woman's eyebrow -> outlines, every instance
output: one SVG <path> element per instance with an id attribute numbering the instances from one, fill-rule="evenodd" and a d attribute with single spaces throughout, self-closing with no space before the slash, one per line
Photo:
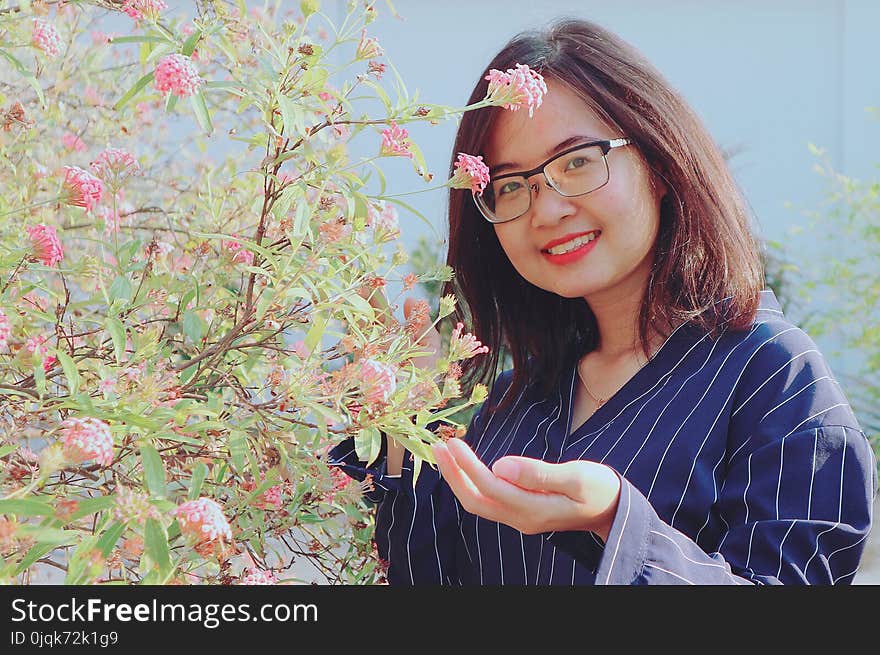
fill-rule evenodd
<path id="1" fill-rule="evenodd" d="M 589 135 L 575 135 L 565 139 L 549 149 L 545 154 L 545 159 L 551 157 L 555 154 L 574 144 L 582 142 L 596 141 L 601 140 L 601 138 Z M 522 170 L 521 166 L 514 162 L 505 162 L 490 168 L 490 177 L 505 171 L 518 169 Z"/>

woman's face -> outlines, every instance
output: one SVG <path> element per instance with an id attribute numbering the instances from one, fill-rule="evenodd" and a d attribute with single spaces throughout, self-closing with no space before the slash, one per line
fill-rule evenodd
<path id="1" fill-rule="evenodd" d="M 526 280 L 538 287 L 567 298 L 583 297 L 589 301 L 641 300 L 653 263 L 653 248 L 659 228 L 660 202 L 665 190 L 659 182 L 654 188 L 647 166 L 633 144 L 610 150 L 607 159 L 610 175 L 606 185 L 586 195 L 566 198 L 547 186 L 541 172 L 528 179 L 533 186 L 531 206 L 527 213 L 509 222 L 494 225 L 495 232 L 511 264 Z M 577 144 L 571 142 L 572 137 L 587 141 L 627 137 L 609 128 L 574 92 L 555 80 L 547 80 L 548 90 L 541 105 L 531 118 L 523 111 L 501 113 L 490 135 L 486 154 L 493 176 L 533 169 L 558 152 Z M 555 242 L 589 234 L 598 235 L 588 246 L 564 256 L 552 254 L 546 249 Z M 564 243 L 553 250 L 566 249 Z"/>

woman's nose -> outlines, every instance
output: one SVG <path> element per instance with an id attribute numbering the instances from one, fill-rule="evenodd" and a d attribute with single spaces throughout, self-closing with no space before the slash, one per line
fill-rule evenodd
<path id="1" fill-rule="evenodd" d="M 563 196 L 550 186 L 544 178 L 530 184 L 531 202 L 530 212 L 532 225 L 551 225 L 577 211 L 572 199 Z"/>

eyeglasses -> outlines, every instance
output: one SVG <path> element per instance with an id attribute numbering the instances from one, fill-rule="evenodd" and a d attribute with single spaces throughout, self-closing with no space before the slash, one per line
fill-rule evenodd
<path id="1" fill-rule="evenodd" d="M 542 172 L 548 186 L 564 197 L 582 196 L 597 190 L 607 184 L 610 174 L 606 157 L 612 149 L 631 144 L 629 137 L 584 143 L 565 150 L 555 155 L 536 168 L 525 172 L 506 174 L 491 179 L 482 194 L 472 196 L 479 210 L 489 222 L 496 224 L 511 221 L 528 212 L 532 202 L 532 190 L 538 184 L 530 185 L 527 179 Z"/>

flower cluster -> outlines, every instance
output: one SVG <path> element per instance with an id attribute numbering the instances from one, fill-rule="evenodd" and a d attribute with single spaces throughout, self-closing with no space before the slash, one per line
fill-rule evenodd
<path id="1" fill-rule="evenodd" d="M 90 167 L 94 174 L 102 180 L 112 189 L 119 189 L 128 177 L 140 174 L 140 165 L 133 155 L 124 149 L 116 148 L 107 148 L 98 155 L 95 160 L 91 162 Z"/>
<path id="2" fill-rule="evenodd" d="M 249 266 L 253 264 L 254 258 L 254 253 L 251 251 L 244 248 L 241 243 L 231 240 L 223 241 L 222 245 L 225 250 L 232 255 L 232 263 L 241 263 Z M 233 237 L 238 236 L 233 233 Z"/>
<path id="3" fill-rule="evenodd" d="M 0 308 L 0 350 L 4 350 L 11 335 L 11 329 L 9 321 L 5 313 Z"/>
<path id="4" fill-rule="evenodd" d="M 140 20 L 147 18 L 154 20 L 158 17 L 161 11 L 167 8 L 166 3 L 161 0 L 125 0 L 121 8 L 125 13 L 136 20 Z"/>
<path id="5" fill-rule="evenodd" d="M 368 403 L 386 403 L 396 388 L 396 370 L 390 366 L 376 361 L 372 359 L 368 359 L 361 364 L 358 376 L 364 398 Z"/>
<path id="6" fill-rule="evenodd" d="M 93 459 L 103 466 L 109 466 L 113 460 L 113 441 L 109 425 L 99 419 L 90 417 L 86 418 L 74 418 L 63 420 L 61 427 L 61 440 L 63 452 L 66 458 L 75 463 L 81 463 Z"/>
<path id="7" fill-rule="evenodd" d="M 134 522 L 140 524 L 144 524 L 148 518 L 159 520 L 161 518 L 159 510 L 154 506 L 150 502 L 149 496 L 145 494 L 140 494 L 130 489 L 123 487 L 118 487 L 116 503 L 114 509 L 114 517 L 118 520 L 124 522 Z"/>
<path id="8" fill-rule="evenodd" d="M 356 52 L 356 59 L 374 59 L 383 55 L 383 51 L 375 37 L 366 38 L 366 28 L 362 32 L 361 37 Z"/>
<path id="9" fill-rule="evenodd" d="M 366 224 L 368 227 L 372 227 L 375 238 L 379 242 L 383 242 L 393 240 L 400 236 L 398 212 L 393 205 L 382 200 L 375 205 L 369 203 Z"/>
<path id="10" fill-rule="evenodd" d="M 274 573 L 270 571 L 265 571 L 254 568 L 251 568 L 247 574 L 241 578 L 240 585 L 273 585 L 277 584 L 277 579 Z"/>
<path id="11" fill-rule="evenodd" d="M 38 224 L 33 226 L 27 227 L 27 231 L 30 242 L 33 258 L 50 267 L 54 266 L 62 260 L 64 256 L 63 248 L 56 231 L 56 227 L 43 224 Z"/>
<path id="12" fill-rule="evenodd" d="M 182 533 L 189 535 L 200 541 L 231 540 L 232 536 L 230 527 L 219 504 L 211 499 L 203 497 L 195 500 L 185 502 L 171 512 L 177 519 Z"/>
<path id="13" fill-rule="evenodd" d="M 489 352 L 489 348 L 481 343 L 473 334 L 469 333 L 462 334 L 464 327 L 463 323 L 458 322 L 452 333 L 450 342 L 448 359 L 452 361 L 471 358 L 479 354 L 484 354 Z"/>
<path id="14" fill-rule="evenodd" d="M 60 53 L 62 42 L 59 34 L 54 26 L 42 19 L 34 19 L 32 38 L 32 44 L 50 57 L 55 57 Z"/>
<path id="15" fill-rule="evenodd" d="M 380 150 L 380 156 L 403 156 L 412 159 L 414 154 L 410 150 L 411 145 L 408 140 L 409 136 L 406 129 L 398 126 L 395 122 L 392 122 L 389 128 L 382 131 L 382 144 Z"/>
<path id="16" fill-rule="evenodd" d="M 159 61 L 154 73 L 154 85 L 157 90 L 164 94 L 170 91 L 180 97 L 193 96 L 204 82 L 190 58 L 178 53 L 164 56 Z"/>
<path id="17" fill-rule="evenodd" d="M 64 166 L 65 176 L 63 184 L 66 200 L 68 204 L 85 208 L 88 213 L 97 206 L 103 196 L 104 186 L 102 181 L 84 169 L 74 166 Z"/>
<path id="18" fill-rule="evenodd" d="M 67 132 L 62 135 L 61 141 L 63 146 L 69 150 L 79 152 L 85 150 L 87 147 L 84 141 L 77 135 L 71 132 Z"/>
<path id="19" fill-rule="evenodd" d="M 489 81 L 487 99 L 496 104 L 501 104 L 506 109 L 516 111 L 523 107 L 527 107 L 529 111 L 529 116 L 532 117 L 535 110 L 542 104 L 544 95 L 547 91 L 547 87 L 542 75 L 523 64 L 518 64 L 513 68 L 503 72 L 492 68 L 484 79 Z"/>
<path id="20" fill-rule="evenodd" d="M 490 180 L 489 169 L 487 165 L 483 162 L 482 156 L 476 156 L 463 153 L 459 153 L 454 166 L 454 174 L 449 183 L 450 187 L 456 189 L 470 189 L 473 195 L 481 194 Z"/>

